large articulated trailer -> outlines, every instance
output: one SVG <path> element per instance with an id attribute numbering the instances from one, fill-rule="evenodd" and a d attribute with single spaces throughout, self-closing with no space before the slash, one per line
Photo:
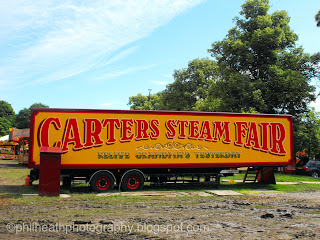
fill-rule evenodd
<path id="1" fill-rule="evenodd" d="M 48 108 L 32 108 L 29 150 L 29 162 L 28 167 L 32 169 L 30 175 L 31 182 L 38 179 L 40 169 L 40 148 L 47 147 L 58 147 L 61 151 L 61 177 L 66 184 L 71 181 L 78 178 L 85 178 L 94 192 L 103 192 L 112 190 L 115 185 L 125 191 L 136 191 L 141 189 L 146 181 L 157 183 L 169 182 L 174 178 L 182 177 L 197 181 L 201 179 L 213 182 L 218 182 L 222 173 L 228 173 L 230 168 L 247 167 L 275 167 L 291 165 L 293 161 L 292 132 L 292 117 L 287 115 L 246 114 L 230 113 L 188 112 L 158 111 L 106 110 L 53 109 Z"/>

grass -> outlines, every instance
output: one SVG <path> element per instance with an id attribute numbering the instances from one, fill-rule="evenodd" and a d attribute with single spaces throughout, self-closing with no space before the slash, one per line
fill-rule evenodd
<path id="1" fill-rule="evenodd" d="M 315 178 L 310 176 L 296 175 L 285 174 L 279 173 L 275 173 L 276 182 L 296 182 L 307 181 L 311 181 L 320 182 L 320 178 Z M 239 180 L 243 180 L 245 174 L 244 173 L 240 173 L 233 176 L 223 178 L 221 179 Z"/>
<path id="2" fill-rule="evenodd" d="M 19 169 L 11 168 L 0 168 L 0 179 L 1 185 L 18 185 L 25 184 L 25 179 L 29 173 L 30 171 L 30 169 L 23 168 Z"/>
<path id="3" fill-rule="evenodd" d="M 320 210 L 318 209 L 314 209 L 316 210 L 311 210 L 305 212 L 308 214 L 316 214 L 320 215 Z"/>
<path id="4" fill-rule="evenodd" d="M 299 184 L 289 185 L 283 185 L 279 184 L 273 185 L 269 184 L 241 183 L 230 184 L 227 182 L 222 182 L 221 189 L 225 189 L 232 190 L 246 194 L 255 194 L 254 189 L 262 189 L 273 190 L 281 192 L 298 192 L 310 190 L 320 190 L 320 184 L 305 184 L 301 183 L 302 181 L 311 182 L 320 182 L 320 178 L 316 178 L 308 176 L 296 175 L 292 175 L 279 173 L 275 173 L 275 178 L 277 183 L 284 182 L 294 182 Z M 245 173 L 241 173 L 230 177 L 226 177 L 221 179 L 239 180 L 243 180 Z"/>
<path id="5" fill-rule="evenodd" d="M 275 188 L 276 191 L 287 192 L 299 192 L 313 190 L 320 190 L 320 184 L 298 184 L 296 185 L 276 185 Z"/>
<path id="6" fill-rule="evenodd" d="M 21 197 L 22 194 L 38 194 L 38 181 L 34 182 L 34 186 L 24 187 L 26 177 L 29 173 L 30 169 L 23 166 L 18 165 L 16 160 L 1 160 L 0 165 L 4 164 L 9 167 L 0 167 L 0 197 L 5 198 L 17 199 Z M 311 190 L 320 190 L 320 184 L 302 184 L 301 181 L 309 181 L 320 182 L 320 178 L 315 178 L 308 176 L 291 175 L 276 173 L 275 176 L 277 182 L 295 182 L 300 183 L 295 185 L 282 185 L 278 184 L 274 185 L 264 184 L 239 183 L 231 184 L 222 181 L 220 187 L 221 190 L 233 190 L 245 194 L 255 194 L 257 189 L 264 189 L 285 192 L 297 192 Z M 147 183 L 143 190 L 144 191 L 164 191 L 187 192 L 206 191 L 204 190 L 215 189 L 215 186 L 195 185 L 191 185 L 160 187 L 151 186 Z M 88 187 L 88 184 L 82 183 L 71 184 L 73 185 L 70 193 L 70 190 L 61 189 L 61 193 L 69 194 L 72 193 L 73 196 L 80 200 L 90 199 L 91 200 L 96 199 L 100 201 L 95 195 L 95 193 L 91 192 Z M 223 178 L 221 179 L 239 180 L 243 180 L 244 176 L 244 172 L 233 176 Z M 126 196 L 112 196 L 112 198 L 119 199 L 124 198 L 127 200 L 132 197 Z M 135 196 L 134 199 L 139 198 L 146 198 L 142 196 Z M 117 187 L 111 192 L 118 192 Z M 47 198 L 42 198 L 40 199 L 47 201 Z"/>
<path id="7" fill-rule="evenodd" d="M 10 164 L 16 164 L 14 165 L 18 164 L 18 160 L 0 160 L 0 164 L 7 164 L 5 165 Z"/>

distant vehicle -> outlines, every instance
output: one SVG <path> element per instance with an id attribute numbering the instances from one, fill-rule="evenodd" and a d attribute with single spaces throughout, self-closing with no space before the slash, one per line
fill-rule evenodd
<path id="1" fill-rule="evenodd" d="M 304 166 L 308 163 L 309 159 L 309 157 L 305 156 L 301 156 L 297 159 L 299 159 L 299 161 L 297 161 L 296 166 L 296 170 L 295 168 L 294 174 L 301 175 L 305 175 L 306 173 L 304 169 Z"/>
<path id="2" fill-rule="evenodd" d="M 320 159 L 316 159 L 312 160 L 308 161 L 308 162 L 303 168 L 307 175 L 309 175 L 313 177 L 318 178 L 320 173 Z"/>
<path id="3" fill-rule="evenodd" d="M 293 174 L 302 175 L 306 174 L 305 170 L 303 168 L 309 160 L 308 156 L 302 155 L 297 154 L 298 157 L 296 157 L 296 163 L 292 165 L 282 167 L 278 167 L 277 171 L 281 173 L 289 174 Z"/>

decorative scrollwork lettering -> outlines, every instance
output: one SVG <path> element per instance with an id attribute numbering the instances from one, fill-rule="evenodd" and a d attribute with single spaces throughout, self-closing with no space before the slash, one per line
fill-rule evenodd
<path id="1" fill-rule="evenodd" d="M 169 142 L 165 144 L 157 143 L 151 146 L 147 145 L 148 144 L 141 146 L 137 147 L 136 150 L 142 149 L 145 150 L 160 150 L 164 149 L 169 150 L 179 150 L 183 149 L 188 150 L 203 150 L 201 149 L 209 150 L 209 148 L 205 146 L 200 145 L 196 146 L 190 143 L 184 144 L 177 142 Z"/>

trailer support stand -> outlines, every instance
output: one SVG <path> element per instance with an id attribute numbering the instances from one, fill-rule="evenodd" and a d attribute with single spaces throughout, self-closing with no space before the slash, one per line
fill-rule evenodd
<path id="1" fill-rule="evenodd" d="M 59 147 L 40 147 L 40 162 L 39 185 L 39 196 L 60 196 L 60 186 L 61 164 L 61 159 L 62 149 Z"/>
<path id="2" fill-rule="evenodd" d="M 260 172 L 258 176 L 258 183 L 269 184 L 276 184 L 276 180 L 275 179 L 273 167 L 262 167 Z"/>

